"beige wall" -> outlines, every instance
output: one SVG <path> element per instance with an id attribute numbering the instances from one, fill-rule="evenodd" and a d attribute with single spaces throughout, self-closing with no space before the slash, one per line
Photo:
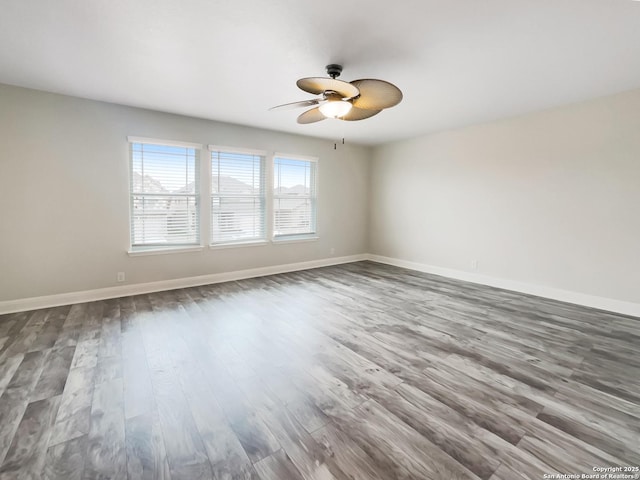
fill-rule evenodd
<path id="1" fill-rule="evenodd" d="M 191 118 L 0 85 L 0 301 L 116 286 L 116 272 L 124 271 L 130 284 L 194 276 L 328 258 L 332 247 L 336 257 L 367 252 L 368 195 L 370 148 L 346 144 L 335 151 L 330 141 Z M 128 145 L 127 135 L 258 149 L 319 157 L 319 241 L 305 243 L 252 247 L 139 257 L 129 257 Z"/>
<path id="2" fill-rule="evenodd" d="M 466 271 L 509 280 L 632 302 L 640 302 L 640 90 L 517 118 L 430 135 L 375 148 L 371 175 L 370 252 L 376 254 L 454 270 Z M 478 260 L 478 270 L 470 267 L 473 260 Z"/>
<path id="3" fill-rule="evenodd" d="M 103 103 L 0 85 L 0 301 L 118 286 L 115 272 L 126 271 L 128 285 L 328 258 L 332 247 L 336 257 L 368 252 L 429 265 L 514 281 L 640 303 L 640 90 L 513 119 L 420 137 L 371 149 L 350 144 L 335 150 L 329 141 Z M 136 257 L 128 257 L 128 135 L 227 145 L 320 157 L 319 241 L 314 242 Z"/>

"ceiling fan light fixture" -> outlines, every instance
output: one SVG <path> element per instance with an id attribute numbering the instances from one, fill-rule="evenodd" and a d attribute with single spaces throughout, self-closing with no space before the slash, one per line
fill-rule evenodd
<path id="1" fill-rule="evenodd" d="M 323 104 L 319 106 L 319 110 L 325 117 L 330 118 L 338 118 L 342 117 L 351 111 L 352 105 L 350 102 L 342 100 L 330 100 Z"/>

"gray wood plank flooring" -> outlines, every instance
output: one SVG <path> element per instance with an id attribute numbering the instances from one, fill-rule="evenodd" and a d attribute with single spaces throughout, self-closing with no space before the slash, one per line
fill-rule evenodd
<path id="1" fill-rule="evenodd" d="M 484 480 L 543 479 L 545 474 L 592 474 L 594 467 L 640 466 L 640 319 L 633 318 L 369 262 L 360 262 L 287 274 L 0 316 L 0 479 L 89 479 L 414 480 Z"/>

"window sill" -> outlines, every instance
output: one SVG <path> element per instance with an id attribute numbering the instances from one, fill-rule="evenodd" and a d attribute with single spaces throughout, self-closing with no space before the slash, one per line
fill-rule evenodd
<path id="1" fill-rule="evenodd" d="M 213 250 L 235 248 L 263 246 L 269 245 L 267 244 L 270 243 L 265 240 L 261 240 L 257 241 L 243 242 L 232 243 L 210 244 L 209 248 Z"/>
<path id="2" fill-rule="evenodd" d="M 305 236 L 301 236 L 297 237 L 293 236 L 285 236 L 278 238 L 274 238 L 272 241 L 275 245 L 295 243 L 312 242 L 316 241 L 320 238 L 315 235 L 307 235 Z"/>
<path id="3" fill-rule="evenodd" d="M 191 252 L 202 251 L 204 247 L 202 246 L 188 246 L 190 247 L 160 248 L 152 248 L 133 250 L 129 250 L 128 253 L 129 256 L 138 256 L 159 255 L 179 253 L 184 253 Z"/>

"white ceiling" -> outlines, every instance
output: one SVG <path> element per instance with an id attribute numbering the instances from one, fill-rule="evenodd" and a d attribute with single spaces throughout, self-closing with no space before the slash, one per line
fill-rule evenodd
<path id="1" fill-rule="evenodd" d="M 82 97 L 289 132 L 369 144 L 376 144 L 429 132 L 511 116 L 640 87 L 640 2 L 629 0 L 369 0 L 55 0 L 0 0 L 0 82 Z M 398 85 L 404 93 L 404 102 L 369 119 L 357 122 L 329 120 L 309 125 L 297 125 L 296 116 L 304 110 L 267 112 L 268 107 L 313 97 L 297 88 L 294 81 L 303 76 L 325 76 L 324 65 L 339 62 L 345 66 L 341 79 L 380 78 Z"/>

